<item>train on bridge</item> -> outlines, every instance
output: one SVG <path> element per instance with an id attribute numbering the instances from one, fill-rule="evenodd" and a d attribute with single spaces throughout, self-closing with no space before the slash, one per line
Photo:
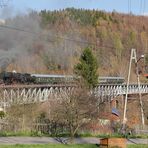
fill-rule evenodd
<path id="1" fill-rule="evenodd" d="M 55 75 L 47 74 L 33 74 L 25 73 L 7 72 L 4 72 L 0 73 L 0 84 L 8 85 L 19 84 L 29 84 L 27 85 L 36 84 L 75 84 L 75 82 L 80 78 L 73 75 L 61 75 L 53 74 Z M 123 84 L 125 81 L 124 77 L 99 77 L 98 80 L 98 84 Z"/>

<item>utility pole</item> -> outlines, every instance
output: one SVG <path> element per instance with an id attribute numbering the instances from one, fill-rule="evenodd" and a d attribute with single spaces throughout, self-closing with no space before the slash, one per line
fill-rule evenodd
<path id="1" fill-rule="evenodd" d="M 143 105 L 141 97 L 142 97 L 141 94 L 141 87 L 138 68 L 138 63 L 142 57 L 143 58 L 144 58 L 143 54 L 140 58 L 140 59 L 137 60 L 136 53 L 136 49 L 132 49 L 131 52 L 130 61 L 128 75 L 128 80 L 127 82 L 126 93 L 124 106 L 123 121 L 123 125 L 122 129 L 125 130 L 125 126 L 127 121 L 126 113 L 127 109 L 127 102 L 128 98 L 129 86 L 131 71 L 132 61 L 134 60 L 136 67 L 136 71 L 137 79 L 139 94 L 140 103 L 141 117 L 143 127 L 145 124 L 144 116 Z"/>

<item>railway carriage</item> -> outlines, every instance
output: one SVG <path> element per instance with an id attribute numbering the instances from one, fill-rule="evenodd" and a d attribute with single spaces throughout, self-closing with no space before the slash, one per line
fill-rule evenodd
<path id="1" fill-rule="evenodd" d="M 101 84 L 121 84 L 125 82 L 125 78 L 123 77 L 99 77 L 98 79 L 98 83 Z"/>
<path id="2" fill-rule="evenodd" d="M 75 77 L 71 75 L 52 75 L 38 74 L 32 74 L 30 75 L 36 78 L 35 83 L 38 84 L 61 84 L 70 83 L 74 83 L 75 79 Z"/>
<path id="3" fill-rule="evenodd" d="M 62 75 L 54 74 L 56 75 L 40 74 L 32 74 L 24 73 L 8 72 L 3 72 L 1 73 L 0 74 L 0 82 L 6 84 L 4 85 L 21 84 L 76 84 L 77 80 L 81 78 L 73 75 Z M 98 84 L 120 84 L 124 83 L 125 80 L 124 77 L 99 77 L 98 80 Z"/>

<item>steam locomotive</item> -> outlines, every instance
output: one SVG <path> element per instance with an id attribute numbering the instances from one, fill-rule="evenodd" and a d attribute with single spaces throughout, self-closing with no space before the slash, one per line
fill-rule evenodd
<path id="1" fill-rule="evenodd" d="M 14 84 L 19 84 L 17 83 L 22 84 L 28 84 L 35 83 L 35 77 L 34 77 L 27 73 L 21 74 L 23 73 L 9 72 L 3 72 L 1 73 L 0 74 L 0 80 L 1 84 L 9 85 Z"/>
<path id="2" fill-rule="evenodd" d="M 24 73 L 8 72 L 4 72 L 0 73 L 0 83 L 3 84 L 7 85 L 18 84 L 57 84 L 70 83 L 74 83 L 75 79 L 74 76 L 70 75 L 52 75 L 34 74 Z"/>
<path id="3" fill-rule="evenodd" d="M 76 80 L 77 80 L 80 78 L 73 75 L 59 75 L 53 74 L 55 75 L 38 74 L 19 73 L 13 72 L 3 72 L 1 73 L 0 74 L 0 83 L 5 85 L 20 84 L 52 84 L 75 84 Z M 98 80 L 98 84 L 123 84 L 125 81 L 124 77 L 99 77 Z"/>

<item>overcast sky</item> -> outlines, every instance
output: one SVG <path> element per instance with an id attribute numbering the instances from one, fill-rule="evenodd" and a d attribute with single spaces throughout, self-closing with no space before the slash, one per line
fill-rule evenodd
<path id="1" fill-rule="evenodd" d="M 37 11 L 45 9 L 50 10 L 61 9 L 69 7 L 79 8 L 92 9 L 104 10 L 108 12 L 108 11 L 110 12 L 114 10 L 119 11 L 117 12 L 129 13 L 129 11 L 130 11 L 135 14 L 147 14 L 148 12 L 148 0 L 2 0 L 4 1 L 8 1 L 8 6 L 4 8 L 0 8 L 1 16 L 2 18 L 3 16 L 1 15 L 12 15 L 11 13 L 9 14 L 8 11 L 11 10 L 16 13 L 23 13 L 28 11 L 28 9 L 30 9 L 37 10 Z M 3 14 L 2 12 L 3 10 Z"/>

